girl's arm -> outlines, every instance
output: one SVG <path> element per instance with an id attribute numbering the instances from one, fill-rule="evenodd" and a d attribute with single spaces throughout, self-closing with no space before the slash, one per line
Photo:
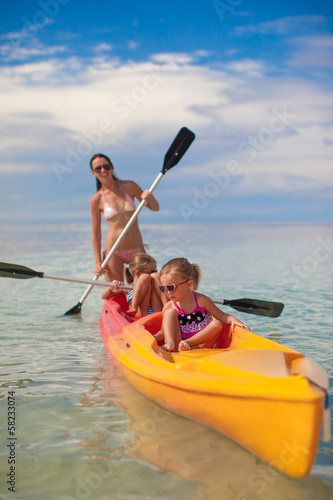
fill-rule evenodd
<path id="1" fill-rule="evenodd" d="M 123 282 L 119 281 L 115 281 L 115 286 L 113 287 L 106 287 L 103 291 L 101 295 L 101 298 L 105 300 L 116 295 L 121 293 L 125 293 L 126 297 L 126 299 L 128 294 L 122 289 L 117 288 L 119 284 L 120 285 L 123 285 Z"/>
<path id="2" fill-rule="evenodd" d="M 140 186 L 139 186 L 133 181 L 125 181 L 126 183 L 125 187 L 129 194 L 131 193 L 133 197 L 137 198 L 140 203 L 143 200 L 145 200 L 145 204 L 150 210 L 155 211 L 159 211 L 159 204 L 154 195 L 147 190 L 143 191 Z"/>
<path id="3" fill-rule="evenodd" d="M 197 293 L 197 297 L 198 303 L 200 307 L 204 307 L 210 314 L 223 323 L 232 325 L 232 330 L 235 325 L 241 326 L 240 327 L 250 331 L 250 328 L 244 323 L 239 320 L 233 316 L 225 313 L 218 308 L 210 298 L 202 294 Z"/>
<path id="4" fill-rule="evenodd" d="M 109 287 L 108 287 L 104 289 L 101 295 L 101 297 L 104 301 L 105 300 L 113 296 L 114 295 L 113 290 L 113 288 Z"/>

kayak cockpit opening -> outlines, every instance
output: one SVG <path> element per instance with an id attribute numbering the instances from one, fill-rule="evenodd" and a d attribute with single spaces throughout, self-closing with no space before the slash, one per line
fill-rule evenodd
<path id="1" fill-rule="evenodd" d="M 154 336 L 161 330 L 162 318 L 162 313 L 156 313 L 146 317 L 143 323 L 143 325 L 147 331 L 148 331 Z M 231 330 L 230 325 L 224 324 L 222 328 L 219 336 L 214 346 L 214 349 L 226 349 L 230 346 L 232 339 L 232 334 Z M 163 342 L 158 342 L 159 346 L 163 344 Z"/>
<path id="2" fill-rule="evenodd" d="M 162 313 L 155 313 L 145 317 L 143 324 L 143 325 L 147 331 L 148 331 L 154 336 L 161 330 L 162 318 Z"/>

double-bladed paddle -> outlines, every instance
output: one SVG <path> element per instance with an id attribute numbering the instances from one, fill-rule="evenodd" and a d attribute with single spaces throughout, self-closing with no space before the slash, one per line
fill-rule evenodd
<path id="1" fill-rule="evenodd" d="M 51 275 L 35 271 L 25 266 L 14 264 L 4 263 L 0 263 L 0 277 L 6 277 L 20 279 L 36 278 L 34 277 L 86 284 L 115 287 L 115 284 L 111 282 L 96 282 L 92 280 L 62 276 Z M 253 299 L 243 298 L 234 300 L 212 299 L 216 304 L 223 304 L 242 312 L 274 318 L 278 317 L 282 311 L 284 306 L 282 303 Z M 121 285 L 119 288 L 127 290 L 134 288 L 130 285 Z"/>
<path id="2" fill-rule="evenodd" d="M 152 193 L 164 176 L 166 172 L 176 165 L 185 153 L 195 138 L 195 134 L 185 127 L 182 127 L 170 147 L 165 156 L 162 170 L 160 172 L 149 190 Z M 126 234 L 137 218 L 145 204 L 145 200 L 142 200 L 111 249 L 101 265 L 103 269 L 106 267 L 110 259 Z M 91 283 L 76 305 L 65 313 L 65 315 L 70 315 L 79 314 L 81 311 L 82 305 L 92 289 L 99 276 L 95 275 L 93 279 L 93 283 Z"/>
<path id="3" fill-rule="evenodd" d="M 64 276 L 47 274 L 43 272 L 39 272 L 29 268 L 25 266 L 13 264 L 5 263 L 0 262 L 0 277 L 6 277 L 18 279 L 27 279 L 36 277 L 62 281 L 78 283 L 83 284 L 92 284 L 97 286 L 110 287 L 116 287 L 115 282 L 96 282 L 93 280 Z M 117 285 L 117 288 L 128 290 L 134 287 L 131 285 Z"/>

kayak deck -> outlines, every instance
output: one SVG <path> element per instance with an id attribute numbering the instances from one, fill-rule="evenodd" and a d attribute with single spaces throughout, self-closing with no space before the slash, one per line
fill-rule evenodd
<path id="1" fill-rule="evenodd" d="M 108 355 L 116 368 L 132 386 L 147 397 L 164 407 L 178 414 L 209 426 L 223 433 L 275 468 L 293 477 L 302 477 L 308 473 L 314 461 L 318 443 L 325 391 L 315 386 L 299 373 L 299 367 L 305 359 L 303 354 L 236 327 L 232 335 L 228 325 L 223 326 L 217 349 L 196 349 L 179 353 L 168 353 L 159 346 L 154 335 L 161 327 L 161 312 L 134 321 L 121 310 L 127 306 L 121 295 L 104 302 L 100 323 L 101 333 Z M 325 380 L 326 373 L 320 366 L 321 376 Z"/>

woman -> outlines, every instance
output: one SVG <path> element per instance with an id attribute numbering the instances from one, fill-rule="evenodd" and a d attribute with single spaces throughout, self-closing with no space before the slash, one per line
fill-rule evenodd
<path id="1" fill-rule="evenodd" d="M 139 228 L 137 218 L 119 244 L 115 252 L 108 263 L 108 267 L 104 270 L 101 266 L 102 262 L 120 235 L 136 209 L 134 198 L 140 201 L 145 200 L 145 205 L 153 211 L 159 211 L 159 205 L 155 197 L 147 190 L 143 191 L 134 181 L 120 181 L 114 173 L 114 166 L 108 157 L 102 154 L 95 154 L 90 161 L 91 171 L 97 182 L 97 191 L 91 200 L 92 228 L 92 240 L 96 263 L 95 270 L 96 275 L 106 274 L 107 281 L 118 280 L 123 282 L 123 269 L 124 263 L 128 263 L 136 253 L 145 252 L 145 248 Z M 108 229 L 103 256 L 101 250 L 101 239 L 102 235 L 101 218 L 103 212 L 108 224 Z"/>

